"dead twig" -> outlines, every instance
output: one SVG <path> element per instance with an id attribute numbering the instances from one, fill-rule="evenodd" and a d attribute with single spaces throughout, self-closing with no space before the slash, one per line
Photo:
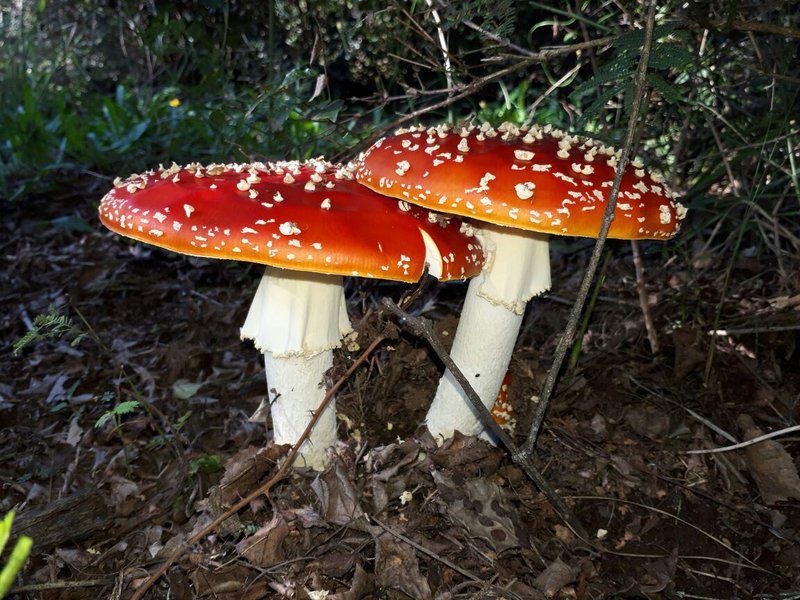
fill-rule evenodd
<path id="1" fill-rule="evenodd" d="M 437 30 L 439 43 L 442 51 L 444 64 L 447 88 L 452 90 L 453 86 L 452 65 L 451 67 L 450 55 L 447 42 L 441 24 L 441 19 L 437 10 L 433 5 L 433 0 L 425 0 L 429 8 Z"/>
<path id="2" fill-rule="evenodd" d="M 395 537 L 414 548 L 418 551 L 438 561 L 469 579 L 473 581 L 481 581 L 483 580 L 470 571 L 459 566 L 429 549 L 416 542 L 412 539 L 391 528 L 373 516 L 368 518 L 373 521 L 385 531 Z"/>
<path id="3" fill-rule="evenodd" d="M 443 93 L 449 93 L 448 97 L 440 101 L 421 108 L 399 117 L 391 123 L 379 129 L 360 143 L 357 147 L 366 147 L 385 134 L 403 124 L 416 119 L 426 114 L 449 106 L 460 100 L 472 95 L 490 83 L 517 72 L 537 63 L 544 62 L 550 59 L 610 44 L 615 40 L 616 36 L 606 37 L 574 44 L 543 49 L 538 52 L 533 52 L 514 64 L 483 77 L 477 79 L 466 85 L 456 85 L 451 89 L 443 90 Z"/>
<path id="4" fill-rule="evenodd" d="M 573 340 L 584 304 L 588 295 L 594 275 L 597 269 L 614 215 L 622 179 L 633 151 L 633 142 L 637 135 L 637 130 L 640 125 L 639 116 L 646 86 L 646 75 L 650 49 L 652 43 L 656 4 L 655 0 L 651 0 L 649 4 L 644 41 L 641 57 L 635 79 L 635 89 L 626 137 L 596 243 L 593 250 L 565 329 L 554 354 L 553 363 L 549 371 L 542 390 L 528 437 L 522 448 L 522 453 L 526 458 L 534 452 L 535 446 L 551 396 L 567 351 Z"/>
<path id="5" fill-rule="evenodd" d="M 760 327 L 740 328 L 724 328 L 706 331 L 707 335 L 719 336 L 742 335 L 746 335 L 764 333 L 772 333 L 779 332 L 800 330 L 800 324 L 790 324 L 788 325 L 764 326 Z"/>
<path id="6" fill-rule="evenodd" d="M 768 433 L 743 442 L 727 446 L 709 449 L 704 449 L 685 451 L 681 453 L 685 454 L 709 454 L 725 452 L 739 449 L 777 437 L 795 432 L 800 431 L 800 425 L 796 425 Z"/>
<path id="7" fill-rule="evenodd" d="M 730 22 L 713 22 L 708 24 L 713 28 L 723 30 L 735 30 L 740 31 L 779 35 L 780 36 L 800 39 L 800 29 L 755 21 L 747 21 L 735 20 Z"/>
<path id="8" fill-rule="evenodd" d="M 583 539 L 588 541 L 588 534 L 573 512 L 547 482 L 542 474 L 532 463 L 528 457 L 523 455 L 508 433 L 498 425 L 469 382 L 450 356 L 434 331 L 430 321 L 423 317 L 412 316 L 398 306 L 390 298 L 382 298 L 382 306 L 398 319 L 399 323 L 415 335 L 426 340 L 445 366 L 453 375 L 473 408 L 477 413 L 482 424 L 487 430 L 491 431 L 510 452 L 512 460 L 519 465 L 545 496 L 564 522 L 572 529 L 575 534 Z"/>
<path id="9" fill-rule="evenodd" d="M 646 289 L 645 270 L 637 240 L 630 240 L 636 276 L 636 286 L 645 326 L 652 353 L 656 355 L 659 351 L 659 345 L 656 331 L 651 312 L 649 307 L 648 296 Z"/>
<path id="10" fill-rule="evenodd" d="M 287 475 L 296 455 L 316 424 L 320 416 L 325 410 L 339 389 L 355 371 L 388 336 L 382 335 L 374 339 L 366 349 L 328 391 L 317 409 L 313 412 L 312 417 L 299 439 L 289 451 L 286 457 L 276 473 L 264 484 L 234 505 L 178 547 L 175 551 L 134 593 L 130 600 L 140 600 L 145 594 L 191 546 L 216 529 L 222 523 L 261 495 L 268 496 L 271 489 Z"/>
<path id="11" fill-rule="evenodd" d="M 99 587 L 109 585 L 115 583 L 115 578 L 110 577 L 105 578 L 84 580 L 72 581 L 56 581 L 38 584 L 32 584 L 19 586 L 9 590 L 9 594 L 19 594 L 29 592 L 35 592 L 55 590 L 66 590 L 93 587 Z"/>

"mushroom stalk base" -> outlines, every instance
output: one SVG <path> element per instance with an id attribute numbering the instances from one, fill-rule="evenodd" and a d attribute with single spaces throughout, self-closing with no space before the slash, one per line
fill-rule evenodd
<path id="1" fill-rule="evenodd" d="M 325 397 L 324 374 L 333 364 L 332 349 L 340 346 L 342 336 L 352 330 L 346 311 L 341 277 L 289 271 L 268 266 L 262 278 L 241 332 L 242 339 L 251 339 L 264 354 L 269 403 L 275 443 L 292 445 L 298 441 L 312 416 Z M 304 466 L 319 470 L 324 468 L 327 460 L 326 450 L 336 442 L 336 414 L 332 401 L 317 423 L 295 459 L 295 466 Z M 263 403 L 250 420 L 265 421 L 267 404 Z"/>
<path id="2" fill-rule="evenodd" d="M 488 267 L 470 283 L 451 352 L 451 357 L 470 382 L 486 407 L 490 410 L 498 394 L 508 367 L 522 321 L 525 305 L 530 298 L 550 288 L 550 268 L 547 236 L 493 227 L 485 227 L 480 235 L 491 256 Z M 426 426 L 440 445 L 457 431 L 467 435 L 476 435 L 484 431 L 480 421 L 460 387 L 448 369 L 441 379 L 435 397 L 426 417 Z"/>
<path id="3" fill-rule="evenodd" d="M 275 444 L 293 445 L 299 439 L 311 418 L 313 411 L 317 409 L 323 400 L 326 392 L 323 382 L 324 373 L 333 365 L 332 350 L 327 350 L 308 358 L 299 356 L 280 357 L 268 352 L 264 352 L 265 368 Z M 334 403 L 331 402 L 320 417 L 308 439 L 303 445 L 295 460 L 294 466 L 311 468 L 317 470 L 323 469 L 327 465 L 326 449 L 334 445 L 336 441 L 336 416 Z"/>

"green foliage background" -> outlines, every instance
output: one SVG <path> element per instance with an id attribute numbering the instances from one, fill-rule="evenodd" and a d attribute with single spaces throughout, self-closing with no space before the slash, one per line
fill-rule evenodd
<path id="1" fill-rule="evenodd" d="M 361 142 L 402 115 L 468 90 L 464 98 L 422 117 L 427 122 L 473 118 L 495 122 L 548 123 L 620 143 L 643 38 L 641 5 L 633 2 L 471 0 L 455 3 L 360 0 L 331 1 L 191 0 L 182 1 L 10 0 L 0 10 L 0 195 L 16 200 L 96 178 L 127 174 L 158 163 L 262 158 L 351 157 Z M 773 252 L 779 261 L 800 250 L 798 159 L 798 5 L 791 1 L 739 3 L 706 0 L 692 3 L 660 2 L 648 79 L 651 89 L 640 153 L 663 168 L 694 210 L 694 232 L 736 230 L 746 220 L 742 243 Z M 607 45 L 530 64 L 487 82 L 491 75 L 525 60 L 528 52 L 607 37 L 613 40 Z M 433 8 L 437 9 L 453 67 L 446 74 Z"/>

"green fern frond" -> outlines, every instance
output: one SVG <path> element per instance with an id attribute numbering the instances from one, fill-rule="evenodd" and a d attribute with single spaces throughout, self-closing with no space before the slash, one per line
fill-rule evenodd
<path id="1" fill-rule="evenodd" d="M 517 22 L 518 6 L 511 0 L 468 0 L 460 3 L 453 3 L 447 7 L 443 16 L 443 26 L 447 29 L 457 26 L 465 20 L 470 20 L 476 22 L 485 30 L 501 38 L 509 38 L 513 33 Z"/>
<path id="2" fill-rule="evenodd" d="M 21 337 L 13 343 L 13 353 L 15 356 L 20 354 L 25 347 L 36 342 L 47 339 L 57 339 L 69 332 L 77 329 L 73 321 L 69 316 L 60 314 L 58 309 L 54 306 L 50 305 L 47 312 L 36 316 L 32 324 L 32 328 Z M 76 331 L 75 336 L 71 342 L 71 346 L 76 346 L 87 334 L 83 332 Z"/>
<path id="3" fill-rule="evenodd" d="M 97 420 L 95 424 L 95 428 L 100 428 L 110 419 L 134 412 L 140 405 L 140 402 L 136 401 L 123 401 L 110 410 L 102 414 Z"/>
<path id="4" fill-rule="evenodd" d="M 576 125 L 577 130 L 582 130 L 589 121 L 598 115 L 612 98 L 618 94 L 619 90 L 615 87 L 610 87 L 599 94 L 587 108 L 583 112 Z"/>

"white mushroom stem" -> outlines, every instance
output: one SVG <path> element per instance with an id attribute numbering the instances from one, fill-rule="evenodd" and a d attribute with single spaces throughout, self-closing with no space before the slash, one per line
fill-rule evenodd
<path id="1" fill-rule="evenodd" d="M 297 442 L 326 393 L 322 375 L 333 365 L 332 349 L 340 346 L 342 337 L 352 331 L 346 309 L 341 277 L 300 272 L 268 267 L 262 278 L 241 331 L 241 339 L 252 339 L 256 347 L 264 353 L 269 402 L 275 444 L 292 444 Z M 332 401 L 317 422 L 308 439 L 301 448 L 294 465 L 321 470 L 326 465 L 326 450 L 336 442 L 336 414 Z M 262 403 L 252 420 L 264 420 L 266 406 Z"/>
<path id="2" fill-rule="evenodd" d="M 531 298 L 548 290 L 551 284 L 548 239 L 546 235 L 487 225 L 483 225 L 477 233 L 487 253 L 487 262 L 483 271 L 470 282 L 450 356 L 471 383 L 486 407 L 490 410 L 499 392 L 510 361 L 527 302 Z M 435 397 L 426 417 L 426 425 L 439 444 L 453 435 L 456 430 L 468 435 L 476 435 L 483 430 L 477 415 L 448 369 L 441 379 Z"/>

